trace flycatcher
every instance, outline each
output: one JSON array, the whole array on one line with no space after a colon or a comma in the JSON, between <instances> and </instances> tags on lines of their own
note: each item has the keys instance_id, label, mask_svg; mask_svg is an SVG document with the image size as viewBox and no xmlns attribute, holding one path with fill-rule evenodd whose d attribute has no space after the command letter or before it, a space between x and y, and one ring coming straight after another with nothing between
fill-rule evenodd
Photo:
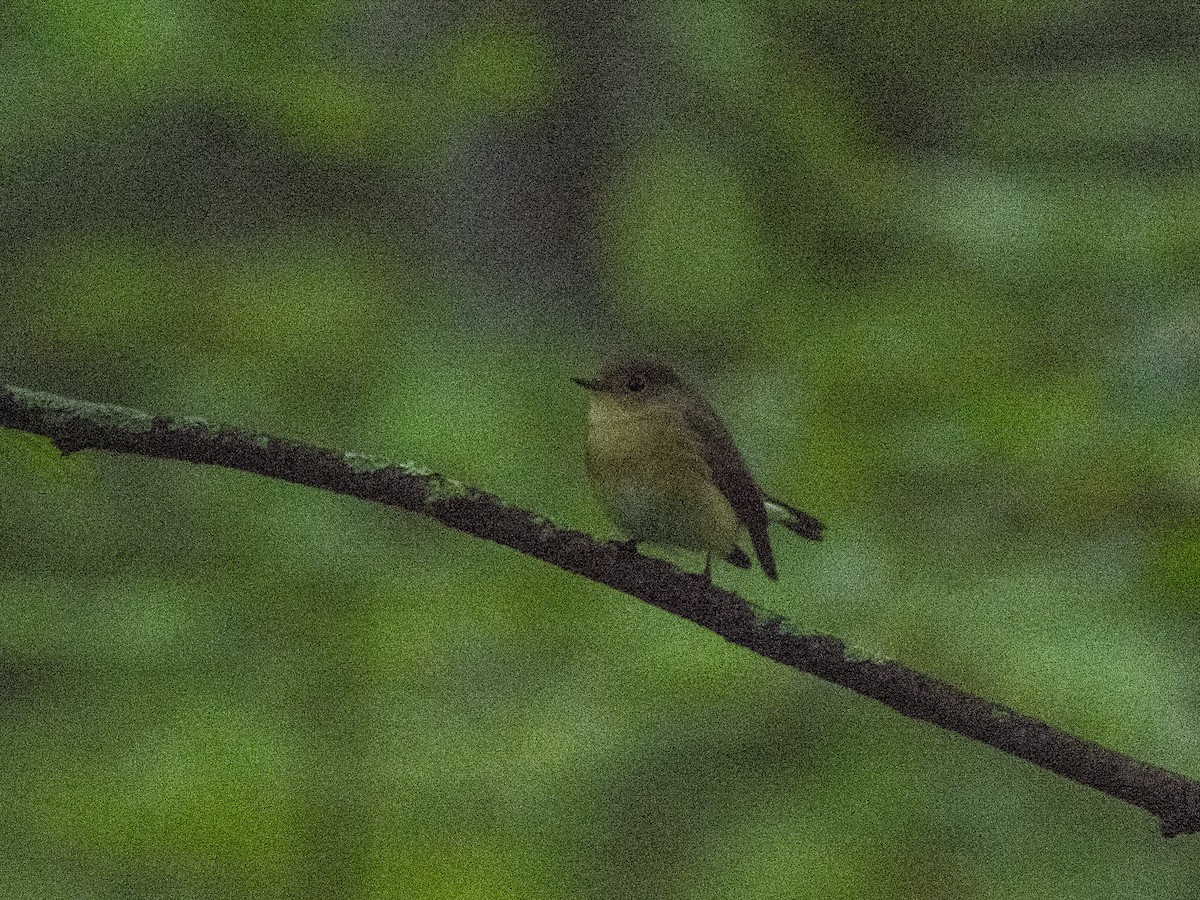
<instances>
[{"instance_id":1,"label":"flycatcher","mask_svg":"<svg viewBox=\"0 0 1200 900\"><path fill-rule=\"evenodd\" d=\"M752 564L738 542L745 528L763 571L772 580L778 579L767 525L772 519L809 540L821 540L823 525L815 517L764 494L752 475L729 432L709 403L668 365L652 360L637 359L608 365L593 379L572 379L590 392L587 466L594 493L634 549L640 541L677 546L706 553L705 576L710 578L713 555L746 569Z\"/></svg>"}]
</instances>

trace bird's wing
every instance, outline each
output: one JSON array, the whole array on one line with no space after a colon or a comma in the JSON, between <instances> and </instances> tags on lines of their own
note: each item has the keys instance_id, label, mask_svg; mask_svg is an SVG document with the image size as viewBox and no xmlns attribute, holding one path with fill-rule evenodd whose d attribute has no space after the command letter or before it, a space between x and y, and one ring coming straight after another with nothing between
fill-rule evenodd
<instances>
[{"instance_id":1,"label":"bird's wing","mask_svg":"<svg viewBox=\"0 0 1200 900\"><path fill-rule=\"evenodd\" d=\"M768 531L768 519L762 492L755 481L728 431L710 407L695 405L686 412L687 422L700 436L705 460L711 470L714 483L730 504L739 521L747 528L753 548L765 573L772 581L778 578Z\"/></svg>"}]
</instances>

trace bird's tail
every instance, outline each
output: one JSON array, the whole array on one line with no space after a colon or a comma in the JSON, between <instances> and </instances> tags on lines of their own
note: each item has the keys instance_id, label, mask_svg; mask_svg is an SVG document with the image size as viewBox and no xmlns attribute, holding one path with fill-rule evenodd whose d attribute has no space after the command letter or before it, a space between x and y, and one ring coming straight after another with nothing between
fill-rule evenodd
<instances>
[{"instance_id":1,"label":"bird's tail","mask_svg":"<svg viewBox=\"0 0 1200 900\"><path fill-rule=\"evenodd\" d=\"M740 568L747 569L751 568L752 563L746 552L739 547L735 547L726 558L727 561Z\"/></svg>"},{"instance_id":2,"label":"bird's tail","mask_svg":"<svg viewBox=\"0 0 1200 900\"><path fill-rule=\"evenodd\" d=\"M765 497L764 500L769 520L780 524L797 534L807 539L815 541L821 540L824 526L818 519L790 505L771 497Z\"/></svg>"}]
</instances>

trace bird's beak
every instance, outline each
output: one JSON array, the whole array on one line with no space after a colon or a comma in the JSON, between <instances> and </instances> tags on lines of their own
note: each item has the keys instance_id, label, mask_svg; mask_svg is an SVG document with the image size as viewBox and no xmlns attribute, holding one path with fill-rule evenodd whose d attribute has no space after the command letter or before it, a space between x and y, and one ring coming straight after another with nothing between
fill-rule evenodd
<instances>
[{"instance_id":1,"label":"bird's beak","mask_svg":"<svg viewBox=\"0 0 1200 900\"><path fill-rule=\"evenodd\" d=\"M582 387L590 391L594 391L599 389L599 383L596 379L576 378L572 378L571 380Z\"/></svg>"}]
</instances>

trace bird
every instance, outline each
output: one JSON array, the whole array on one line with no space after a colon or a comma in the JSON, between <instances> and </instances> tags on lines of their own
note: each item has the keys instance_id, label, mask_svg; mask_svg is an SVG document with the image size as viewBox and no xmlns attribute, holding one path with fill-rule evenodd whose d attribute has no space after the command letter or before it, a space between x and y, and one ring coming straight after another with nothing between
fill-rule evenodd
<instances>
[{"instance_id":1,"label":"bird","mask_svg":"<svg viewBox=\"0 0 1200 900\"><path fill-rule=\"evenodd\" d=\"M606 364L594 377L571 379L590 393L585 462L592 490L603 509L628 539L623 545L634 551L641 542L682 547L706 554L704 577L711 581L714 555L742 568L751 568L752 562L740 545L741 533L746 531L760 566L770 580L779 578L767 525L773 520L808 540L821 541L825 525L812 515L764 493L750 471L729 430L704 396L661 359L636 357Z\"/></svg>"}]
</instances>

